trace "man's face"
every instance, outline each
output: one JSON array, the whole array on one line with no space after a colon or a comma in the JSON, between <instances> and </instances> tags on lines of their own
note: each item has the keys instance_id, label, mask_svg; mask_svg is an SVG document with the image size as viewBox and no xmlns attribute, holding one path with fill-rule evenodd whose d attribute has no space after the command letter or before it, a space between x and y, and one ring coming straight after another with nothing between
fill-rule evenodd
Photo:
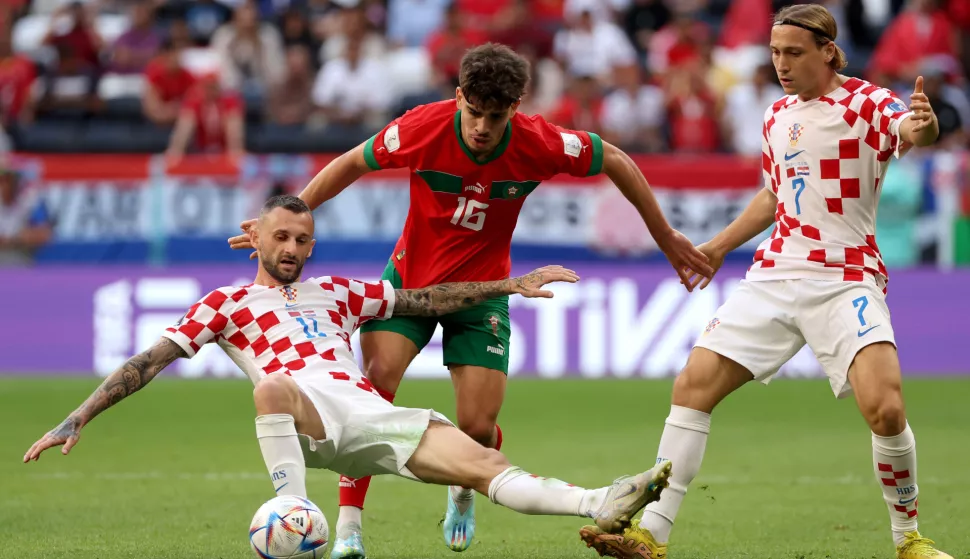
<instances>
[{"instance_id":1,"label":"man's face","mask_svg":"<svg viewBox=\"0 0 970 559\"><path fill-rule=\"evenodd\" d=\"M498 146L502 139L507 125L519 105L518 101L509 107L481 106L464 97L460 87L456 91L458 107L461 112L461 130L462 138L469 150L476 156L488 154Z\"/></svg>"},{"instance_id":2,"label":"man's face","mask_svg":"<svg viewBox=\"0 0 970 559\"><path fill-rule=\"evenodd\" d=\"M281 285L289 284L299 280L305 263L311 254L315 242L313 238L314 226L312 214L308 213L296 214L284 208L275 208L259 217L257 225L252 231L252 242L257 252L260 264L267 273Z\"/></svg>"},{"instance_id":3,"label":"man's face","mask_svg":"<svg viewBox=\"0 0 970 559\"><path fill-rule=\"evenodd\" d=\"M772 28L770 44L773 64L781 85L786 94L791 95L816 90L831 70L827 63L835 54L834 44L828 43L820 48L816 43L814 33L803 28L787 25L777 25Z\"/></svg>"}]
</instances>

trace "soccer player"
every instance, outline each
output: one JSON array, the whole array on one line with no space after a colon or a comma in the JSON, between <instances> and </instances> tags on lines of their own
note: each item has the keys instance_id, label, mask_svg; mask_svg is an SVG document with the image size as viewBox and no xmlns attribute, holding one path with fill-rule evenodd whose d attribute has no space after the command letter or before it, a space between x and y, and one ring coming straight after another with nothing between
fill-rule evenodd
<instances>
[{"instance_id":1,"label":"soccer player","mask_svg":"<svg viewBox=\"0 0 970 559\"><path fill-rule=\"evenodd\" d=\"M510 465L501 453L481 446L434 410L396 407L382 398L358 368L349 343L351 334L364 322L399 316L436 316L464 309L487 299L515 294L530 297L551 297L553 293L540 289L550 281L577 282L576 273L557 266L541 268L526 276L487 282L442 284L416 289L396 289L387 281L366 283L330 276L301 281L302 268L313 248L313 217L307 205L296 197L283 195L269 199L251 233L260 264L254 284L243 287L222 287L206 295L152 347L126 361L76 411L29 449L23 461L37 460L43 451L62 444L65 456L77 444L81 429L100 413L143 387L178 357L192 357L205 343L216 342L255 383L256 436L277 495L306 496L306 467L325 468L352 477L393 474L429 483L470 486L494 501L522 513L590 517L605 531L621 531L647 502L658 498L671 471L668 462L636 476L619 478L611 486L590 490L530 474Z\"/></svg>"},{"instance_id":2,"label":"soccer player","mask_svg":"<svg viewBox=\"0 0 970 559\"><path fill-rule=\"evenodd\" d=\"M461 63L456 99L417 107L391 123L365 143L329 163L299 195L312 209L332 198L364 174L382 169L405 168L410 169L410 207L404 230L382 277L397 287L418 288L446 281L487 281L507 278L510 272L510 245L517 218L527 196L543 181L563 172L580 177L605 173L638 210L658 245L681 275L686 267L712 275L704 256L667 223L643 175L628 156L590 132L568 130L516 112L530 76L527 62L505 46L487 44L468 50ZM365 375L388 401L392 401L408 365L430 340L439 322L443 327L444 364L450 369L456 396L458 428L486 447L500 449L503 435L496 423L506 388L510 331L507 299L499 298L442 318L400 317L364 325L361 338ZM369 483L367 479L342 479L335 545L331 559L365 558L360 514ZM457 552L470 547L475 530L473 491L452 486L448 492L443 534L447 546ZM233 248L249 248L246 234L229 240Z\"/></svg>"},{"instance_id":3,"label":"soccer player","mask_svg":"<svg viewBox=\"0 0 970 559\"><path fill-rule=\"evenodd\" d=\"M752 379L765 382L808 342L820 361L837 398L853 395L871 430L875 476L889 511L898 559L953 559L917 532L917 465L915 439L904 412L900 370L885 292L888 277L875 241L876 211L881 180L892 156L901 157L912 145L929 146L938 137L938 123L918 77L909 110L890 90L837 73L847 65L843 51L836 45L837 23L824 6L807 4L784 8L774 19L770 43L774 66L786 95L765 112L763 132L763 163L765 186L738 219L700 248L717 270L727 254L774 223L773 234L758 249L746 278L717 312L697 342L674 386L671 406L657 454L678 464L662 500L647 508L639 524L614 537L591 525L581 529L581 537L603 555L657 559L666 557L669 534L689 484L699 471L710 427L712 410L723 398Z\"/></svg>"}]
</instances>

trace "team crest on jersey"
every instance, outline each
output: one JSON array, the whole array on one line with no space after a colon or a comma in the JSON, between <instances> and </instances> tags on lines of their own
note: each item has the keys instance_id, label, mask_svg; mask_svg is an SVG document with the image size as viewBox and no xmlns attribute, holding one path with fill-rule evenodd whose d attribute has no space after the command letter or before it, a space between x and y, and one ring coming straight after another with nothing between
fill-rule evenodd
<instances>
[{"instance_id":1,"label":"team crest on jersey","mask_svg":"<svg viewBox=\"0 0 970 559\"><path fill-rule=\"evenodd\" d=\"M295 305L297 302L297 288L287 285L280 288L279 290L282 295L286 301L286 306L289 307Z\"/></svg>"},{"instance_id":2,"label":"team crest on jersey","mask_svg":"<svg viewBox=\"0 0 970 559\"><path fill-rule=\"evenodd\" d=\"M720 323L719 319L716 317L709 322L704 331L704 335L708 334L716 328Z\"/></svg>"},{"instance_id":3,"label":"team crest on jersey","mask_svg":"<svg viewBox=\"0 0 970 559\"><path fill-rule=\"evenodd\" d=\"M507 190L508 195L509 197L513 197L518 193L519 189L514 185L510 185Z\"/></svg>"},{"instance_id":4,"label":"team crest on jersey","mask_svg":"<svg viewBox=\"0 0 970 559\"><path fill-rule=\"evenodd\" d=\"M791 147L796 147L800 138L805 128L798 123L795 123L789 127L789 142Z\"/></svg>"}]
</instances>

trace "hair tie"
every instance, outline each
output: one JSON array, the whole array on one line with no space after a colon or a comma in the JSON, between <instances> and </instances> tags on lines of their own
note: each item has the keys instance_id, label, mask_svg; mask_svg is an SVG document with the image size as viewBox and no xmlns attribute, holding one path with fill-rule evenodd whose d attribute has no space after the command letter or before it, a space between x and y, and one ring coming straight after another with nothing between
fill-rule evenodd
<instances>
[{"instance_id":1,"label":"hair tie","mask_svg":"<svg viewBox=\"0 0 970 559\"><path fill-rule=\"evenodd\" d=\"M773 26L784 25L790 25L804 29L824 38L829 41L834 42L834 38L830 36L826 33L817 29L811 27L800 22L789 19L784 19L773 22Z\"/></svg>"}]
</instances>

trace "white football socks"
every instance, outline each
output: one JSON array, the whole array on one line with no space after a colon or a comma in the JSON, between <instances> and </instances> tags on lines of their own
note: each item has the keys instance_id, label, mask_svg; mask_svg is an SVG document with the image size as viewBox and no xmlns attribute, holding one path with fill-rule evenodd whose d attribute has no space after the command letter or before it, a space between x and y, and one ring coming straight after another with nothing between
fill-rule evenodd
<instances>
[{"instance_id":1,"label":"white football socks","mask_svg":"<svg viewBox=\"0 0 970 559\"><path fill-rule=\"evenodd\" d=\"M362 531L362 509L355 506L339 506L338 518L335 530L338 538L345 538L349 537L351 533Z\"/></svg>"},{"instance_id":2,"label":"white football socks","mask_svg":"<svg viewBox=\"0 0 970 559\"><path fill-rule=\"evenodd\" d=\"M917 506L918 502L917 465L915 437L908 423L901 434L890 437L883 437L872 433L873 461L875 474L889 511L894 542L898 547L903 541L905 532L917 531Z\"/></svg>"},{"instance_id":3,"label":"white football socks","mask_svg":"<svg viewBox=\"0 0 970 559\"><path fill-rule=\"evenodd\" d=\"M710 429L711 416L706 413L680 406L672 406L669 416L666 420L658 451L658 460L671 460L673 467L668 487L663 491L659 501L648 504L641 519L640 526L650 531L659 544L667 542L678 511L687 491L688 486L697 474L703 458Z\"/></svg>"},{"instance_id":4,"label":"white football socks","mask_svg":"<svg viewBox=\"0 0 970 559\"><path fill-rule=\"evenodd\" d=\"M592 517L602 505L610 487L591 490L577 487L559 480L534 476L513 465L492 479L488 489L488 497L494 503L499 504L523 514Z\"/></svg>"},{"instance_id":5,"label":"white football socks","mask_svg":"<svg viewBox=\"0 0 970 559\"><path fill-rule=\"evenodd\" d=\"M277 495L292 495L306 498L306 468L293 417L288 414L269 414L256 417L256 429L259 445Z\"/></svg>"}]
</instances>

